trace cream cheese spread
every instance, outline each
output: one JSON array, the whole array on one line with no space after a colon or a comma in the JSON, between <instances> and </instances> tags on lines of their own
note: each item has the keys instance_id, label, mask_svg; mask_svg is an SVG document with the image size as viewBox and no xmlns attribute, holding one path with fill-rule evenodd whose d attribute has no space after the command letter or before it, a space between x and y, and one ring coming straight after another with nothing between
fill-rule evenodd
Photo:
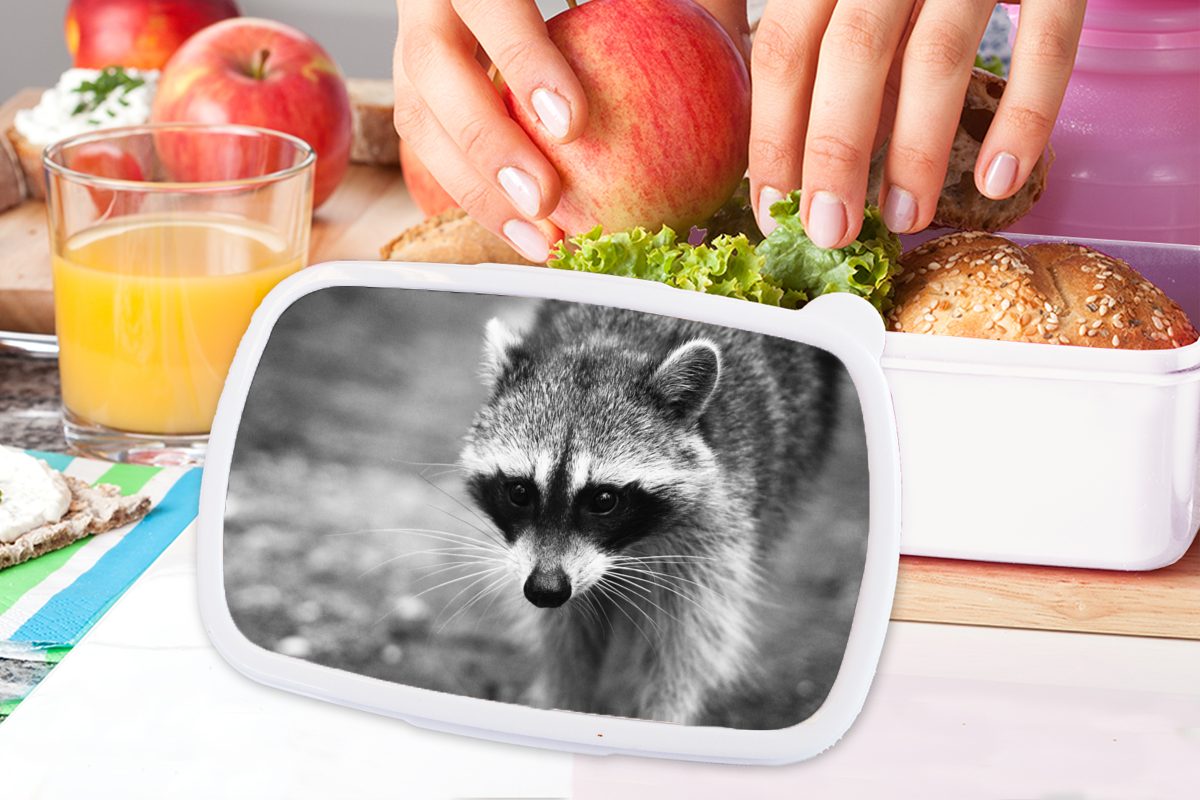
<instances>
[{"instance_id":1,"label":"cream cheese spread","mask_svg":"<svg viewBox=\"0 0 1200 800\"><path fill-rule=\"evenodd\" d=\"M63 476L49 467L45 462L17 449L0 446L0 542L9 543L30 530L60 520L67 512L71 499L71 493Z\"/></svg>"},{"instance_id":2,"label":"cream cheese spread","mask_svg":"<svg viewBox=\"0 0 1200 800\"><path fill-rule=\"evenodd\" d=\"M159 72L119 68L109 68L105 70L77 69L72 68L63 74L55 87L44 92L37 107L18 111L14 120L14 126L20 135L35 145L46 146L72 135L105 128L143 124L148 121Z\"/></svg>"}]
</instances>

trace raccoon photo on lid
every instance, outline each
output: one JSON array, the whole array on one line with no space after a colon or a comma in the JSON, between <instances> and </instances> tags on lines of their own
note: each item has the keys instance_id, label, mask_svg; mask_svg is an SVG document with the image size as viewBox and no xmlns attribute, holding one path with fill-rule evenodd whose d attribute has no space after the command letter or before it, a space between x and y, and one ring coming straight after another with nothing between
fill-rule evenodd
<instances>
[{"instance_id":1,"label":"raccoon photo on lid","mask_svg":"<svg viewBox=\"0 0 1200 800\"><path fill-rule=\"evenodd\" d=\"M862 419L852 387L837 359L814 347L745 331L600 306L505 297L343 287L319 291L295 303L278 322L254 379L234 452L226 526L227 594L235 621L252 642L288 655L413 686L525 705L678 723L768 730L798 724L819 708L837 675L854 611L868 531L868 480Z\"/></svg>"}]
</instances>

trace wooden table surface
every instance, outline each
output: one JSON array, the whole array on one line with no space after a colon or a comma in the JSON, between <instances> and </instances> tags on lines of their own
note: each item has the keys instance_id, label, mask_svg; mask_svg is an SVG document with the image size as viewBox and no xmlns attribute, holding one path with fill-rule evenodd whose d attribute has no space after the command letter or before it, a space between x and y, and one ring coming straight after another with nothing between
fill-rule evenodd
<instances>
[{"instance_id":1,"label":"wooden table surface","mask_svg":"<svg viewBox=\"0 0 1200 800\"><path fill-rule=\"evenodd\" d=\"M902 558L892 619L902 620L1200 639L1200 537L1185 556L1173 566L1152 572L1128 573L908 557ZM310 261L377 259L381 246L422 217L406 191L399 170L352 166L347 178L314 219ZM0 216L0 330L52 332L53 306L44 207L41 202L28 202ZM0 131L5 130L15 109L33 104L41 92L29 89L0 107Z\"/></svg>"}]
</instances>

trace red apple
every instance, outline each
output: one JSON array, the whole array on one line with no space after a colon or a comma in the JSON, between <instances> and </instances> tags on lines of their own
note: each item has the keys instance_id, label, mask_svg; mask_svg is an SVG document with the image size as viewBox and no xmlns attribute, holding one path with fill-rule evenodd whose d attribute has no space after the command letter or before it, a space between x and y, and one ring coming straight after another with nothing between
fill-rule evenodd
<instances>
[{"instance_id":1,"label":"red apple","mask_svg":"<svg viewBox=\"0 0 1200 800\"><path fill-rule=\"evenodd\" d=\"M68 165L70 169L88 176L134 181L144 180L145 172L139 159L132 153L122 149L112 142L96 141L81 144L72 149ZM137 192L129 191L118 194L112 190L88 185L87 190L98 212L102 215L114 216L131 213L137 210L141 203L141 197Z\"/></svg>"},{"instance_id":2,"label":"red apple","mask_svg":"<svg viewBox=\"0 0 1200 800\"><path fill-rule=\"evenodd\" d=\"M218 21L240 15L235 0L70 0L65 21L65 32L68 49L74 60L74 67L99 69L113 65L142 69L160 69L185 40L201 29Z\"/></svg>"},{"instance_id":3,"label":"red apple","mask_svg":"<svg viewBox=\"0 0 1200 800\"><path fill-rule=\"evenodd\" d=\"M160 77L150 119L155 122L239 123L278 130L304 139L317 153L314 208L329 198L348 168L352 134L350 101L342 75L330 56L311 37L279 22L243 17L211 25L188 40L170 60ZM229 161L230 154L195 153L189 162L195 167Z\"/></svg>"},{"instance_id":4,"label":"red apple","mask_svg":"<svg viewBox=\"0 0 1200 800\"><path fill-rule=\"evenodd\" d=\"M406 186L415 202L427 218L458 207L455 201L440 185L403 139L399 146L399 158Z\"/></svg>"},{"instance_id":5,"label":"red apple","mask_svg":"<svg viewBox=\"0 0 1200 800\"><path fill-rule=\"evenodd\" d=\"M588 100L588 124L582 136L569 144L559 144L539 122L527 97L516 98L508 87L503 92L508 111L541 149L562 177L562 199L549 219L569 234L584 232L599 224L609 231L640 225L653 229L663 223L683 231L711 216L734 191L747 168L750 107L750 87L746 65L732 39L710 14L690 0L591 0L548 21L549 34L580 80Z\"/></svg>"}]
</instances>

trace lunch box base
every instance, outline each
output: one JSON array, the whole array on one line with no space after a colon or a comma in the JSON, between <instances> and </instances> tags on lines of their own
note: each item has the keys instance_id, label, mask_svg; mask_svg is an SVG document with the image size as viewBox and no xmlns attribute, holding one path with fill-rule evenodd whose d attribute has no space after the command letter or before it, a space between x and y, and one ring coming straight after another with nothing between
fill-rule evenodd
<instances>
[{"instance_id":1,"label":"lunch box base","mask_svg":"<svg viewBox=\"0 0 1200 800\"><path fill-rule=\"evenodd\" d=\"M1200 525L1198 470L1200 459L1200 343L1170 351L1122 351L887 332L883 363L895 403L902 467L902 553L907 555L1118 570L1151 570L1172 564L1188 550ZM1180 303L1193 320L1200 320L1200 247L1077 240L1130 263ZM1019 244L1061 239L1012 235Z\"/></svg>"}]
</instances>

